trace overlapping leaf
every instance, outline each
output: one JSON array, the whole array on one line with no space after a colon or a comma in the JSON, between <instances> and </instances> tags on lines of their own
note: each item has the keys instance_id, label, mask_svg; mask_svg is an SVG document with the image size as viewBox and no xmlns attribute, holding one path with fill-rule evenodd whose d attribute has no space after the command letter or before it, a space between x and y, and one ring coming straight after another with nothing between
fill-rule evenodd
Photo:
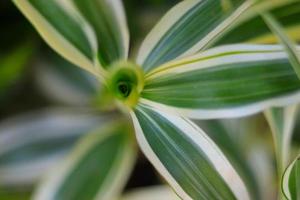
<instances>
[{"instance_id":1,"label":"overlapping leaf","mask_svg":"<svg viewBox=\"0 0 300 200\"><path fill-rule=\"evenodd\" d=\"M276 38L269 30L264 21L257 12L254 16L235 27L216 43L216 45L244 42L259 43L276 43ZM300 24L299 20L300 14L300 2L297 0L275 0L273 1L262 1L262 3L257 5L254 9L261 11L267 11L271 13L284 27L289 36L298 42L300 39L300 33L299 35L300 28Z\"/></svg>"},{"instance_id":2,"label":"overlapping leaf","mask_svg":"<svg viewBox=\"0 0 300 200\"><path fill-rule=\"evenodd\" d=\"M278 166L277 165L279 176L283 175L282 174L284 169L286 168L289 161L290 153L290 148L293 130L295 122L298 106L296 105L286 107L282 108L271 108L265 111L265 114L271 129L273 136L276 154L277 154L276 158Z\"/></svg>"},{"instance_id":3,"label":"overlapping leaf","mask_svg":"<svg viewBox=\"0 0 300 200\"><path fill-rule=\"evenodd\" d=\"M138 62L147 72L156 67L166 62L182 56L190 55L196 52L204 49L219 37L226 32L228 28L238 20L240 15L251 6L251 1L235 0L237 1L207 0L187 0L181 2L168 12L154 28L147 37L141 46L137 60Z\"/></svg>"},{"instance_id":4,"label":"overlapping leaf","mask_svg":"<svg viewBox=\"0 0 300 200\"><path fill-rule=\"evenodd\" d=\"M97 49L93 44L93 32L88 25L66 1L61 1L51 0L47 1L39 0L15 0L13 1L33 25L48 44L55 50L67 59L77 65L95 74L96 74L96 70L94 66L95 57Z\"/></svg>"},{"instance_id":5,"label":"overlapping leaf","mask_svg":"<svg viewBox=\"0 0 300 200\"><path fill-rule=\"evenodd\" d=\"M252 199L256 199L256 200L260 199L261 194L254 174L251 168L246 159L247 156L240 144L240 140L237 139L238 135L236 134L247 134L243 131L247 128L240 124L240 128L243 132L241 133L237 130L229 129L224 126L221 121L215 120L205 120L203 121L198 121L197 123L205 132L216 144L222 151L240 175L247 187L250 192Z\"/></svg>"},{"instance_id":6,"label":"overlapping leaf","mask_svg":"<svg viewBox=\"0 0 300 200\"><path fill-rule=\"evenodd\" d=\"M184 118L168 114L142 106L138 106L132 114L136 131L138 141L143 151L152 163L161 174L174 189L179 196L184 199L250 199L246 187L235 170L219 149L205 133L190 121Z\"/></svg>"},{"instance_id":7,"label":"overlapping leaf","mask_svg":"<svg viewBox=\"0 0 300 200\"><path fill-rule=\"evenodd\" d=\"M300 198L300 157L298 157L292 162L286 170L283 177L282 186L283 192L288 200L299 200Z\"/></svg>"},{"instance_id":8,"label":"overlapping leaf","mask_svg":"<svg viewBox=\"0 0 300 200\"><path fill-rule=\"evenodd\" d=\"M147 76L144 90L142 93L142 102L164 110L179 113L183 115L195 118L217 118L238 116L242 116L260 111L270 106L285 105L299 100L299 96L300 82L290 63L287 55L280 46L264 45L229 45L208 50L191 57L176 61L170 62L159 67Z\"/></svg>"},{"instance_id":9,"label":"overlapping leaf","mask_svg":"<svg viewBox=\"0 0 300 200\"><path fill-rule=\"evenodd\" d=\"M72 0L78 9L93 28L95 32L97 38L98 44L98 58L102 66L106 67L111 63L117 60L122 59L127 59L129 47L129 35L126 22L126 17L123 8L122 1L120 0Z\"/></svg>"},{"instance_id":10,"label":"overlapping leaf","mask_svg":"<svg viewBox=\"0 0 300 200\"><path fill-rule=\"evenodd\" d=\"M285 31L279 22L268 12L263 12L261 15L265 22L268 26L272 32L278 39L284 48L287 53L291 64L294 69L294 70L300 80L300 55L296 48L296 43L293 42L285 32Z\"/></svg>"},{"instance_id":11,"label":"overlapping leaf","mask_svg":"<svg viewBox=\"0 0 300 200\"><path fill-rule=\"evenodd\" d=\"M98 199L109 200L118 198L125 184L133 166L135 155L135 149L131 135L128 131L128 127L119 123L120 124L107 124L107 126L87 135L80 141L71 154L64 162L50 173L43 184L38 189L35 194L33 199L40 200L56 200L60 199L64 200L68 199L77 200L75 199L81 200Z\"/></svg>"}]
</instances>

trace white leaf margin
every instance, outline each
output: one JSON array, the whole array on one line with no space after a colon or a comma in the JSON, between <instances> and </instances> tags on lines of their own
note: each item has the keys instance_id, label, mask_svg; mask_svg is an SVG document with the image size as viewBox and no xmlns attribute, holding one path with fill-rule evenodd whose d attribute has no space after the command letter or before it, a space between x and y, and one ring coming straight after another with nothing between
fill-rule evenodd
<instances>
[{"instance_id":1,"label":"white leaf margin","mask_svg":"<svg viewBox=\"0 0 300 200\"><path fill-rule=\"evenodd\" d=\"M13 0L14 4L18 7L29 21L33 24L42 37L47 43L51 47L55 50L66 59L78 66L101 78L103 81L103 77L99 74L94 61L91 61L63 37L36 9L26 0ZM90 41L90 44L92 48L93 53L96 55L97 50L95 49L96 47L94 44L96 38L90 27L85 23L83 31L87 33L87 37ZM70 13L71 11L66 10L67 4L60 2L58 5L62 7L66 12ZM82 24L82 22L79 23Z\"/></svg>"},{"instance_id":2,"label":"white leaf margin","mask_svg":"<svg viewBox=\"0 0 300 200\"><path fill-rule=\"evenodd\" d=\"M159 111L153 108L150 108L167 119L175 125L191 139L205 152L207 156L214 166L216 170L224 180L233 193L237 198L237 199L250 200L250 197L245 185L242 180L233 167L221 151L205 133L197 126L191 121L185 118ZM163 177L165 177L167 181L173 188L180 197L185 200L192 200L192 198L185 192L168 171L164 166L151 148L146 139L144 135L141 127L135 113L131 110L130 114L133 120L134 127L136 131L137 140L142 150L146 156Z\"/></svg>"},{"instance_id":3,"label":"white leaf margin","mask_svg":"<svg viewBox=\"0 0 300 200\"><path fill-rule=\"evenodd\" d=\"M57 191L63 182L64 178L68 176L68 172L72 171L73 167L77 165L77 164L85 154L90 149L100 140L110 136L110 133L102 134L99 138L99 134L96 130L81 141L79 143L71 153L67 159L62 162L60 166L53 168L51 172L45 176L41 183L37 188L32 198L34 200L53 200L56 193L53 191ZM109 174L108 174L104 183L101 188L97 193L95 199L109 200L116 199L120 194L123 187L127 180L131 170L135 162L136 158L136 152L134 148L128 148L123 150L118 157L115 159L114 168L110 170ZM118 167L122 165L122 168ZM125 150L128 151L124 153ZM128 147L128 144L125 146Z\"/></svg>"},{"instance_id":4,"label":"white leaf margin","mask_svg":"<svg viewBox=\"0 0 300 200\"><path fill-rule=\"evenodd\" d=\"M210 49L199 53L195 55L184 58L180 60L168 62L146 75L146 80L149 81L154 78L158 78L161 76L168 74L179 74L181 73L199 69L203 69L217 66L223 64L228 64L236 62L249 62L256 61L273 60L285 58L288 59L288 55L284 51L282 46L278 45L265 45L237 44L235 45L226 45ZM269 107L278 107L285 106L297 103L300 101L300 91L292 94L265 100L243 106L215 109L201 109L183 108L167 105L143 98L140 99L140 103L144 104L159 110L195 119L210 119L231 118L247 116L249 115L258 113ZM233 53L237 52L241 54L228 55L219 57L212 57L217 55L221 55L225 52L228 53L232 52ZM300 52L300 47L297 45L297 51ZM193 60L198 60L200 61L193 62ZM258 53L254 52L258 51Z\"/></svg>"}]
</instances>

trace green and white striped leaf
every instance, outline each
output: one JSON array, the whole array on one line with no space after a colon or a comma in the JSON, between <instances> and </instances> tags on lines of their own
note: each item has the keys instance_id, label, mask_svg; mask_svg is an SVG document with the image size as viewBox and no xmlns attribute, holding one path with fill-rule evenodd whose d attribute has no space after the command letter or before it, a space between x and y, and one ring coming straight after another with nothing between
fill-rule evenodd
<instances>
[{"instance_id":1,"label":"green and white striped leaf","mask_svg":"<svg viewBox=\"0 0 300 200\"><path fill-rule=\"evenodd\" d=\"M69 152L73 144L84 134L95 128L95 127L107 122L109 118L101 117L103 118L96 117L88 113L71 111L62 109L50 109L26 114L5 120L0 125L0 186L20 186L31 185L37 182L41 177L43 175Z\"/></svg>"},{"instance_id":2,"label":"green and white striped leaf","mask_svg":"<svg viewBox=\"0 0 300 200\"><path fill-rule=\"evenodd\" d=\"M92 100L97 94L101 89L101 84L94 76L87 72L81 69L77 68L73 65L64 59L52 54L46 54L40 59L35 63L35 76L37 83L37 85L42 93L49 99L53 100L57 102L62 103L69 105L86 106L90 105Z\"/></svg>"},{"instance_id":3,"label":"green and white striped leaf","mask_svg":"<svg viewBox=\"0 0 300 200\"><path fill-rule=\"evenodd\" d=\"M136 131L137 139L142 150L147 157L159 172L173 188L178 195L183 199L187 200L196 199L250 199L246 187L240 177L221 151L205 133L192 122L185 118L163 112L140 105L131 113Z\"/></svg>"},{"instance_id":4,"label":"green and white striped leaf","mask_svg":"<svg viewBox=\"0 0 300 200\"><path fill-rule=\"evenodd\" d=\"M144 69L147 72L164 63L177 58L193 54L201 50L205 49L220 37L227 32L229 28L238 21L239 17L252 5L252 1L247 1L239 0L235 1L219 0L186 0L181 2L169 11L153 29L142 44L137 57L137 61Z\"/></svg>"},{"instance_id":5,"label":"green and white striped leaf","mask_svg":"<svg viewBox=\"0 0 300 200\"><path fill-rule=\"evenodd\" d=\"M299 79L300 79L300 54L298 51L297 53L296 45L289 37L285 32L285 31L281 25L270 13L266 12L261 14L262 17L270 29L279 40L282 45L286 51L288 55L290 62L294 69Z\"/></svg>"},{"instance_id":6,"label":"green and white striped leaf","mask_svg":"<svg viewBox=\"0 0 300 200\"><path fill-rule=\"evenodd\" d=\"M211 49L188 58L170 62L159 67L151 73L147 75L144 89L141 95L142 97L141 102L169 112L173 112L193 118L205 119L214 118L235 117L247 115L258 112L272 106L282 106L300 101L300 82L289 61L288 56L280 46L272 45L229 45Z\"/></svg>"},{"instance_id":7,"label":"green and white striped leaf","mask_svg":"<svg viewBox=\"0 0 300 200\"><path fill-rule=\"evenodd\" d=\"M149 187L139 188L126 193L121 199L122 200L180 200L180 199L169 187L165 186L151 186Z\"/></svg>"},{"instance_id":8,"label":"green and white striped leaf","mask_svg":"<svg viewBox=\"0 0 300 200\"><path fill-rule=\"evenodd\" d=\"M216 43L217 45L246 42L253 43L264 43L264 44L277 42L276 37L271 33L261 17L257 11L253 16L242 23L235 27L231 30L222 38ZM300 4L299 0L274 0L270 1L263 1L252 8L254 10L258 10L262 12L269 12L283 25L284 29L291 38L296 41L300 41L300 21L298 20L300 16Z\"/></svg>"},{"instance_id":9,"label":"green and white striped leaf","mask_svg":"<svg viewBox=\"0 0 300 200\"><path fill-rule=\"evenodd\" d=\"M265 115L271 129L271 130L273 137L276 155L277 165L279 176L281 176L283 172L283 171L287 166L290 160L289 161L290 155L290 148L293 130L295 123L298 107L297 105L293 105L289 106L280 108L271 108L265 111Z\"/></svg>"},{"instance_id":10,"label":"green and white striped leaf","mask_svg":"<svg viewBox=\"0 0 300 200\"><path fill-rule=\"evenodd\" d=\"M247 155L245 151L242 147L240 143L241 141L237 138L240 137L236 134L247 134L245 133L238 133L241 129L243 132L246 127L239 127L239 131L235 130L230 130L223 125L221 121L215 120L204 120L202 121L197 121L196 124L200 126L205 132L222 151L224 154L232 164L243 180L247 187L252 198L252 199L260 200L260 193L257 181L253 172L247 160ZM231 134L229 131L235 132ZM228 120L223 123L228 123ZM240 124L240 126L246 126L244 125Z\"/></svg>"},{"instance_id":11,"label":"green and white striped leaf","mask_svg":"<svg viewBox=\"0 0 300 200\"><path fill-rule=\"evenodd\" d=\"M299 157L293 161L286 170L283 176L282 184L282 188L283 192L288 200L299 200L300 198L300 157Z\"/></svg>"},{"instance_id":12,"label":"green and white striped leaf","mask_svg":"<svg viewBox=\"0 0 300 200\"><path fill-rule=\"evenodd\" d=\"M111 123L87 135L79 142L66 160L51 173L47 176L34 195L33 199L38 200L58 200L56 199L67 200L71 199L74 200L90 200L94 199L109 200L113 200L118 198L123 188L126 183L134 164L136 151L133 137L128 126L124 125L119 120L119 123Z\"/></svg>"},{"instance_id":13,"label":"green and white striped leaf","mask_svg":"<svg viewBox=\"0 0 300 200\"><path fill-rule=\"evenodd\" d=\"M77 8L93 28L95 32L98 42L98 58L103 67L107 67L111 63L117 60L123 59L127 59L128 55L129 45L129 35L127 26L126 17L123 6L122 0L72 0Z\"/></svg>"},{"instance_id":14,"label":"green and white striped leaf","mask_svg":"<svg viewBox=\"0 0 300 200\"><path fill-rule=\"evenodd\" d=\"M97 54L97 47L95 46L96 40L93 31L89 26L69 3L67 0L61 0L12 0L19 9L28 19L47 43L56 51L72 63L89 71L94 74L97 74L97 70L95 66L95 57Z\"/></svg>"}]
</instances>

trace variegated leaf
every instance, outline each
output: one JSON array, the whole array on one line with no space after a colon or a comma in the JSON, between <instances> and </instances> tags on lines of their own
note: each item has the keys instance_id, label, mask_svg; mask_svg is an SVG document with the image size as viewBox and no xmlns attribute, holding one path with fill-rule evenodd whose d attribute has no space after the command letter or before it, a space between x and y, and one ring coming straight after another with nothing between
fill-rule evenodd
<instances>
[{"instance_id":1,"label":"variegated leaf","mask_svg":"<svg viewBox=\"0 0 300 200\"><path fill-rule=\"evenodd\" d=\"M12 0L15 4L33 25L44 39L51 47L65 58L75 64L89 71L94 74L97 74L97 70L95 66L96 60L95 56L97 55L97 46L94 45L96 40L93 30L89 26L69 3L69 1L63 0L50 0L46 1L42 0Z\"/></svg>"},{"instance_id":2,"label":"variegated leaf","mask_svg":"<svg viewBox=\"0 0 300 200\"><path fill-rule=\"evenodd\" d=\"M77 8L86 19L93 28L95 32L97 38L98 44L98 58L103 67L107 67L111 63L117 60L123 59L127 59L128 55L129 47L129 36L126 19L125 12L124 12L122 0L72 0Z\"/></svg>"},{"instance_id":3,"label":"variegated leaf","mask_svg":"<svg viewBox=\"0 0 300 200\"><path fill-rule=\"evenodd\" d=\"M269 12L263 12L261 15L265 22L273 33L279 40L282 45L286 51L288 55L290 62L294 69L294 70L300 80L300 52L297 52L296 45L297 44L293 42L285 32L284 28L281 25Z\"/></svg>"},{"instance_id":4,"label":"variegated leaf","mask_svg":"<svg viewBox=\"0 0 300 200\"><path fill-rule=\"evenodd\" d=\"M2 122L0 126L0 185L4 186L31 185L37 182L41 177L44 174L68 153L73 144L84 134L88 132L95 127L107 122L109 118L101 117L103 118L96 117L88 113L71 111L62 109L50 109L26 114L14 118L10 118Z\"/></svg>"},{"instance_id":5,"label":"variegated leaf","mask_svg":"<svg viewBox=\"0 0 300 200\"><path fill-rule=\"evenodd\" d=\"M43 183L38 188L34 195L33 199L38 200L54 200L61 199L65 200L69 199L76 200L90 200L94 199L111 200L118 198L122 190L126 183L134 164L136 151L133 138L127 125L125 125L119 121L119 123L110 123L103 127L87 135L81 140L79 142L71 153L64 162L63 162L49 174L46 177Z\"/></svg>"},{"instance_id":6,"label":"variegated leaf","mask_svg":"<svg viewBox=\"0 0 300 200\"><path fill-rule=\"evenodd\" d=\"M141 102L169 112L178 113L185 116L204 119L215 118L234 117L248 115L265 109L271 106L283 106L300 100L300 82L289 61L287 53L285 53L282 47L274 45L229 45L208 50L187 58L176 61L170 62L159 67L147 75Z\"/></svg>"},{"instance_id":7,"label":"variegated leaf","mask_svg":"<svg viewBox=\"0 0 300 200\"><path fill-rule=\"evenodd\" d=\"M282 188L283 192L288 200L299 200L300 198L300 157L298 157L292 162L286 170L283 176L282 184Z\"/></svg>"},{"instance_id":8,"label":"variegated leaf","mask_svg":"<svg viewBox=\"0 0 300 200\"><path fill-rule=\"evenodd\" d=\"M252 4L252 1L248 1L238 0L234 1L220 0L185 0L180 3L170 10L153 29L146 38L141 47L136 61L143 67L146 72L151 70L168 61L181 57L193 54L206 48L227 31Z\"/></svg>"},{"instance_id":9,"label":"variegated leaf","mask_svg":"<svg viewBox=\"0 0 300 200\"><path fill-rule=\"evenodd\" d=\"M273 137L276 155L277 162L278 174L280 176L282 175L283 171L287 166L289 161L290 155L290 149L293 130L295 123L298 107L297 105L291 105L291 106L279 108L271 108L265 111L266 118L270 126Z\"/></svg>"},{"instance_id":10,"label":"variegated leaf","mask_svg":"<svg viewBox=\"0 0 300 200\"><path fill-rule=\"evenodd\" d=\"M235 27L216 43L216 45L235 43L245 42L254 43L276 43L276 37L271 33L261 17L257 11L256 14L242 23ZM263 1L253 8L253 10L258 10L262 12L268 11L283 25L285 30L290 37L296 41L300 41L300 33L299 35L300 28L300 24L299 20L300 14L300 4L299 0L274 0L270 1Z\"/></svg>"},{"instance_id":11,"label":"variegated leaf","mask_svg":"<svg viewBox=\"0 0 300 200\"><path fill-rule=\"evenodd\" d=\"M216 144L220 148L224 154L232 164L239 174L243 180L247 187L252 198L253 199L259 200L261 195L260 192L261 192L256 179L254 173L247 160L247 154L242 147L241 140L238 139L239 135L243 135L247 134L246 131L250 131L250 127L246 127L246 122L251 123L247 121L249 120L244 119L244 125L241 120L234 119L240 124L236 124L235 130L227 128L221 121L217 120L205 120L196 122L205 132ZM224 120L224 123L229 123L228 120Z\"/></svg>"},{"instance_id":12,"label":"variegated leaf","mask_svg":"<svg viewBox=\"0 0 300 200\"><path fill-rule=\"evenodd\" d=\"M187 200L198 199L250 199L246 187L240 177L221 151L205 133L192 122L185 118L174 115L172 115L140 105L131 113L133 119L137 137L140 146L147 157L159 172L173 188L178 195L183 199Z\"/></svg>"}]
</instances>

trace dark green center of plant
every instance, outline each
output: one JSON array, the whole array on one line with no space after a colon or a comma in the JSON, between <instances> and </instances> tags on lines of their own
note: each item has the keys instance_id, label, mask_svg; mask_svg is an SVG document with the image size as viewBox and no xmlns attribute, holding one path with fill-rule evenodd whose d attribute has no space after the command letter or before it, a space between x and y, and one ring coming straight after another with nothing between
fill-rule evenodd
<instances>
[{"instance_id":1,"label":"dark green center of plant","mask_svg":"<svg viewBox=\"0 0 300 200\"><path fill-rule=\"evenodd\" d=\"M111 67L112 70L108 81L108 85L109 89L115 98L116 98L121 101L127 106L131 107L135 106L138 100L140 93L143 88L143 73L142 73L140 68L134 64L129 62L123 62L125 61L121 62L114 63Z\"/></svg>"},{"instance_id":2,"label":"dark green center of plant","mask_svg":"<svg viewBox=\"0 0 300 200\"><path fill-rule=\"evenodd\" d=\"M131 91L131 84L126 82L121 82L118 84L118 88L121 95L125 98L129 96Z\"/></svg>"}]
</instances>

